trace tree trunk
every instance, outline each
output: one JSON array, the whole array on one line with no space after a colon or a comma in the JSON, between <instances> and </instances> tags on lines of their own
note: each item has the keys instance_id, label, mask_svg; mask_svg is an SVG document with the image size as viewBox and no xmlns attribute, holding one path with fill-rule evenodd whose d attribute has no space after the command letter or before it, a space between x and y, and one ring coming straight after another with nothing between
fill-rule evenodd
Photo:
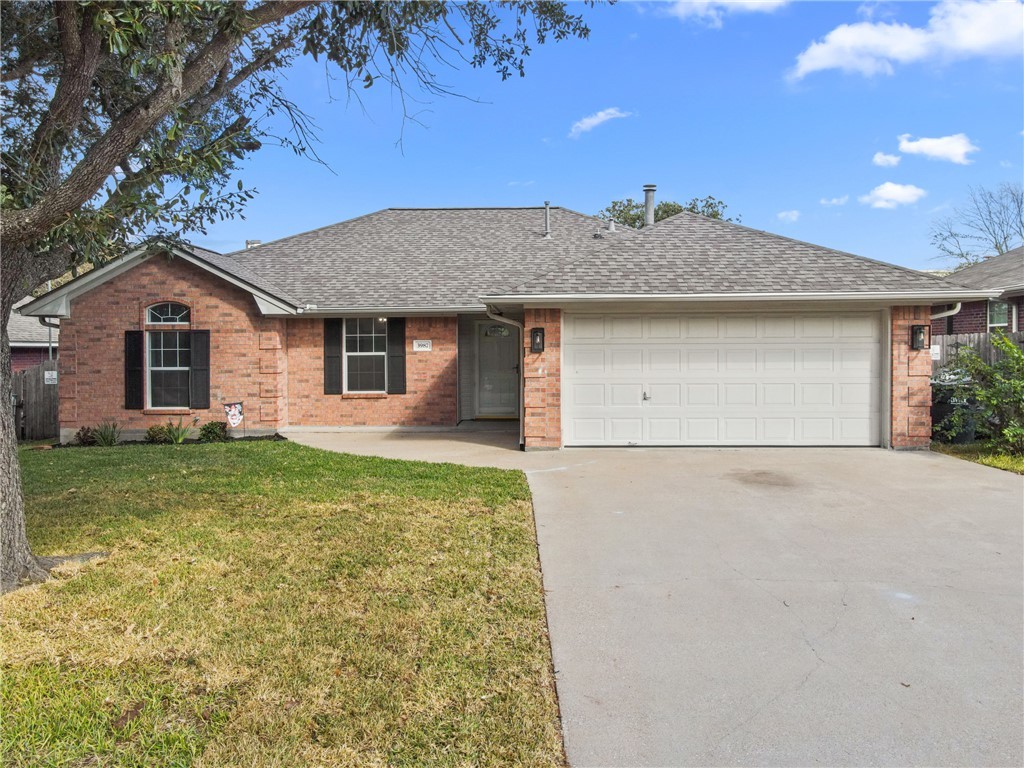
<instances>
[{"instance_id":1,"label":"tree trunk","mask_svg":"<svg viewBox=\"0 0 1024 768\"><path fill-rule=\"evenodd\" d=\"M11 352L7 327L13 300L8 298L9 292L4 290L0 299L0 320L2 324L2 343L0 347L0 593L6 593L26 581L43 581L49 576L33 555L29 546L26 533L23 496L17 443L12 404L12 375Z\"/></svg>"}]
</instances>

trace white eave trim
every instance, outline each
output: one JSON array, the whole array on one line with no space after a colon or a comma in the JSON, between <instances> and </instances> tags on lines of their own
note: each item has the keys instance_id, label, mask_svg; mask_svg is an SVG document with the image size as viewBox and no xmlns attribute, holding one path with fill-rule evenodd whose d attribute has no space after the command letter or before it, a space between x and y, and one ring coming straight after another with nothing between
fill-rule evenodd
<instances>
[{"instance_id":1,"label":"white eave trim","mask_svg":"<svg viewBox=\"0 0 1024 768\"><path fill-rule=\"evenodd\" d=\"M19 308L18 312L25 316L69 318L71 300L123 273L156 254L164 252L147 246L137 249L107 263ZM276 315L294 315L298 312L297 308L227 273L208 262L181 249L171 247L164 250L218 277L252 295L262 313Z\"/></svg>"},{"instance_id":2,"label":"white eave trim","mask_svg":"<svg viewBox=\"0 0 1024 768\"><path fill-rule=\"evenodd\" d=\"M863 292L743 293L690 294L549 294L484 296L480 299L487 304L551 305L557 303L634 302L702 302L785 301L824 301L943 302L996 298L1000 291L979 290Z\"/></svg>"},{"instance_id":3,"label":"white eave trim","mask_svg":"<svg viewBox=\"0 0 1024 768\"><path fill-rule=\"evenodd\" d=\"M465 314L469 313L478 314L484 314L487 308L484 304L473 305L413 306L369 307L308 307L298 310L303 317L360 317L377 316L386 317L431 316Z\"/></svg>"}]
</instances>

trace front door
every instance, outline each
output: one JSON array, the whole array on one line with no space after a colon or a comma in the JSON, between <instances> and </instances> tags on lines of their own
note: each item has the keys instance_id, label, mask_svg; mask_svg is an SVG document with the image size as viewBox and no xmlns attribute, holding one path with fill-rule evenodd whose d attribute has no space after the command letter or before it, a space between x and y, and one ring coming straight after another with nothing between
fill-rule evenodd
<instances>
[{"instance_id":1,"label":"front door","mask_svg":"<svg viewBox=\"0 0 1024 768\"><path fill-rule=\"evenodd\" d=\"M477 324L477 359L478 363L477 380L478 395L477 400L477 416L482 417L517 417L519 409L519 333L514 327L492 321L482 321Z\"/></svg>"}]
</instances>

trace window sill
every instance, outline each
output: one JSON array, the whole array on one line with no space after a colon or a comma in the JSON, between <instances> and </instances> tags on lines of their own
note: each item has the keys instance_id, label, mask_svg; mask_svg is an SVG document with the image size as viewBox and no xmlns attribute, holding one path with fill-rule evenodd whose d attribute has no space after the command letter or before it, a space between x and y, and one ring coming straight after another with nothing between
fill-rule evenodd
<instances>
[{"instance_id":1,"label":"window sill","mask_svg":"<svg viewBox=\"0 0 1024 768\"><path fill-rule=\"evenodd\" d=\"M387 393L379 392L356 392L352 393L344 393L341 395L342 399L384 399L387 397Z\"/></svg>"},{"instance_id":2,"label":"window sill","mask_svg":"<svg viewBox=\"0 0 1024 768\"><path fill-rule=\"evenodd\" d=\"M166 415L170 416L177 415L191 415L192 413L191 409L187 408L143 408L143 414L148 415Z\"/></svg>"}]
</instances>

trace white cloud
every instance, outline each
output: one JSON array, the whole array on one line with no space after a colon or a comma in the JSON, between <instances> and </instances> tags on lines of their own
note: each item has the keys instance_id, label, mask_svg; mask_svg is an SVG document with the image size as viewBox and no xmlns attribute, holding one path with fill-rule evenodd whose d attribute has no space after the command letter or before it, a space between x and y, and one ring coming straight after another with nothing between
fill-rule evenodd
<instances>
[{"instance_id":1,"label":"white cloud","mask_svg":"<svg viewBox=\"0 0 1024 768\"><path fill-rule=\"evenodd\" d=\"M533 180L526 181L509 181L506 186L513 187L528 187L534 185L535 181Z\"/></svg>"},{"instance_id":2,"label":"white cloud","mask_svg":"<svg viewBox=\"0 0 1024 768\"><path fill-rule=\"evenodd\" d=\"M872 163L877 166L884 167L893 167L898 165L901 159L898 155L893 155L882 152L876 152L872 159Z\"/></svg>"},{"instance_id":3,"label":"white cloud","mask_svg":"<svg viewBox=\"0 0 1024 768\"><path fill-rule=\"evenodd\" d=\"M910 134L903 134L898 137L900 151L907 154L921 154L930 158L944 160L963 165L970 164L971 160L966 155L979 150L977 146L973 145L966 134L960 133L953 135L937 138L923 138L912 140Z\"/></svg>"},{"instance_id":4,"label":"white cloud","mask_svg":"<svg viewBox=\"0 0 1024 768\"><path fill-rule=\"evenodd\" d=\"M583 133L588 132L600 125L612 119L626 118L634 114L630 112L625 112L616 107L611 107L582 118L572 125L568 137L575 139L580 137Z\"/></svg>"},{"instance_id":5,"label":"white cloud","mask_svg":"<svg viewBox=\"0 0 1024 768\"><path fill-rule=\"evenodd\" d=\"M873 208L892 209L902 205L907 205L915 203L926 195L926 191L912 184L898 184L891 182L886 182L874 188L870 193L858 198L861 203L869 205Z\"/></svg>"},{"instance_id":6,"label":"white cloud","mask_svg":"<svg viewBox=\"0 0 1024 768\"><path fill-rule=\"evenodd\" d=\"M794 223L799 219L801 214L799 210L789 210L785 211L782 211L777 214L777 218L781 221L790 223Z\"/></svg>"},{"instance_id":7,"label":"white cloud","mask_svg":"<svg viewBox=\"0 0 1024 768\"><path fill-rule=\"evenodd\" d=\"M696 19L713 28L721 28L724 14L729 13L756 12L772 12L781 7L788 4L789 0L675 0L668 9L668 13L682 20Z\"/></svg>"},{"instance_id":8,"label":"white cloud","mask_svg":"<svg viewBox=\"0 0 1024 768\"><path fill-rule=\"evenodd\" d=\"M849 195L844 195L840 197L830 198L822 198L819 203L824 206L844 206L849 200Z\"/></svg>"},{"instance_id":9,"label":"white cloud","mask_svg":"<svg viewBox=\"0 0 1024 768\"><path fill-rule=\"evenodd\" d=\"M1019 0L943 0L931 8L929 21L925 27L914 27L904 23L865 21L837 26L822 39L814 42L798 56L789 78L798 80L814 72L832 69L869 76L894 73L894 65L931 60L948 61L975 57L1020 56L1024 53L1024 3Z\"/></svg>"}]
</instances>

